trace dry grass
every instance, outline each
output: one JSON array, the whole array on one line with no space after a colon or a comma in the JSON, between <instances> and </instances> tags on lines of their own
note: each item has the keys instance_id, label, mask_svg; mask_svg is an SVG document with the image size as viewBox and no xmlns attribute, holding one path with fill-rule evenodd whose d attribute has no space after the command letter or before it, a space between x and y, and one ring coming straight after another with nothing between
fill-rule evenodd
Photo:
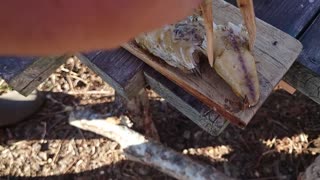
<instances>
[{"instance_id":1,"label":"dry grass","mask_svg":"<svg viewBox=\"0 0 320 180\"><path fill-rule=\"evenodd\" d=\"M169 179L171 178L151 168L125 160L117 143L91 133L79 130L68 125L67 120L70 111L78 108L90 108L106 117L116 116L126 113L125 109L114 101L114 90L78 61L71 59L38 88L47 93L47 99L45 105L34 115L26 121L15 126L0 129L0 175L4 177L48 177L66 179L72 178L79 179ZM153 118L162 143L195 159L213 165L228 175L242 179L295 179L299 173L307 167L320 152L320 124L319 120L320 114L320 106L300 94L290 95L281 91L276 91L267 101L254 118L245 131L232 126L228 127L219 137L213 137L206 133L160 98L156 93L150 92L150 102Z\"/></svg>"}]
</instances>

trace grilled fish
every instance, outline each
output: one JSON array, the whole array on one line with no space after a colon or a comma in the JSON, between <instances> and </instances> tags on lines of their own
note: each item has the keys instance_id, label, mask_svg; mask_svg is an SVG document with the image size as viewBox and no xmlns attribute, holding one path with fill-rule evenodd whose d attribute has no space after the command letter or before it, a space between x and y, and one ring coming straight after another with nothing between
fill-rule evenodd
<instances>
[{"instance_id":1,"label":"grilled fish","mask_svg":"<svg viewBox=\"0 0 320 180\"><path fill-rule=\"evenodd\" d=\"M214 61L209 63L215 70L226 82L237 96L241 97L245 106L250 107L256 105L259 99L260 94L258 77L255 63L255 59L251 50L250 51L251 46L248 32L244 26L237 26L231 23L224 25L216 25L212 22L212 27L214 27L213 37L210 39L214 41L214 46L212 51L208 51L205 21L201 16L193 15L184 20L172 25L168 25L162 28L152 32L142 34L135 39L137 44L152 54L160 58L170 65L178 68L186 72L199 73L199 54L204 54L208 56L207 52L213 53Z\"/></svg>"},{"instance_id":2,"label":"grilled fish","mask_svg":"<svg viewBox=\"0 0 320 180\"><path fill-rule=\"evenodd\" d=\"M135 38L136 42L143 48L154 55L161 58L170 65L178 68L182 70L187 73L191 72L192 73L196 72L199 73L198 62L199 64L199 53L204 51L202 45L205 39L205 34L204 27L201 21L195 20L194 17L189 17L188 19L178 22L177 24L165 26L164 28L153 31L154 32L145 33Z\"/></svg>"}]
</instances>

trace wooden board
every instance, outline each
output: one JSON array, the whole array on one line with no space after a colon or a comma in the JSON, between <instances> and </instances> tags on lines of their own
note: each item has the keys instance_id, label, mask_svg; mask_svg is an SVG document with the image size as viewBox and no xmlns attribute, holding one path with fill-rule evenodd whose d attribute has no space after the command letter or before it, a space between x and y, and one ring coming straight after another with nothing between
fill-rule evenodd
<instances>
[{"instance_id":1,"label":"wooden board","mask_svg":"<svg viewBox=\"0 0 320 180\"><path fill-rule=\"evenodd\" d=\"M68 55L64 55L62 56L37 58L33 57L0 57L0 75L13 89L26 96L36 89L38 85L39 85L43 82L60 66L71 56Z\"/></svg>"},{"instance_id":2,"label":"wooden board","mask_svg":"<svg viewBox=\"0 0 320 180\"><path fill-rule=\"evenodd\" d=\"M308 0L254 0L254 4L256 16L260 19L295 37L299 35L312 20L320 10L320 0L315 0L312 2ZM236 0L225 0L227 1L235 5L236 5Z\"/></svg>"},{"instance_id":3,"label":"wooden board","mask_svg":"<svg viewBox=\"0 0 320 180\"><path fill-rule=\"evenodd\" d=\"M163 98L174 107L190 119L196 124L203 129L212 135L217 136L228 126L229 122L227 121L214 111L210 111L212 110L193 96L185 91L181 88L153 69L148 66L145 70L145 75L147 82L153 90L159 94Z\"/></svg>"},{"instance_id":4,"label":"wooden board","mask_svg":"<svg viewBox=\"0 0 320 180\"><path fill-rule=\"evenodd\" d=\"M202 66L202 78L191 75L187 75L176 69L163 63L162 61L140 49L135 43L129 43L123 46L124 48L131 52L152 67L156 69L162 74L202 101L202 102L233 123L241 127L246 126L257 111L287 71L299 54L302 48L301 43L287 34L257 19L257 40L255 46L255 57L258 62L257 69L258 70L261 88L261 97L259 103L254 107L243 111L239 111L236 106L228 102L235 102L239 100L227 85L216 73L207 66ZM224 24L228 22L232 22L236 24L241 24L242 20L239 10L229 3L224 3L220 1L213 1L215 21L218 24Z\"/></svg>"},{"instance_id":5,"label":"wooden board","mask_svg":"<svg viewBox=\"0 0 320 180\"><path fill-rule=\"evenodd\" d=\"M320 50L319 52L320 44L320 13L302 36L301 38L301 42L302 42L304 46L304 50L303 51L298 59L298 63L299 62L307 67L319 75L320 75Z\"/></svg>"},{"instance_id":6,"label":"wooden board","mask_svg":"<svg viewBox=\"0 0 320 180\"><path fill-rule=\"evenodd\" d=\"M301 63L295 63L289 70L283 79L307 96L316 102L320 103L319 93L320 80L320 74L317 70L319 66L320 60L318 49L319 43L315 37L319 37L319 29L320 1L309 2L308 0L293 0L289 1L277 0L273 0L265 1L255 0L254 3L257 17L295 37L300 39L304 47L302 52L297 60ZM235 5L236 0L227 0Z\"/></svg>"},{"instance_id":7,"label":"wooden board","mask_svg":"<svg viewBox=\"0 0 320 180\"><path fill-rule=\"evenodd\" d=\"M125 50L121 48L109 51L100 51L84 54L77 54L76 56L85 64L105 80L109 84L122 96L128 99L133 97L138 94L141 89L145 87L145 83L142 70L144 66L143 62Z\"/></svg>"},{"instance_id":8,"label":"wooden board","mask_svg":"<svg viewBox=\"0 0 320 180\"><path fill-rule=\"evenodd\" d=\"M115 87L116 92L121 94L125 97L136 95L139 88L132 89L124 87L132 87L137 85L141 88L148 85L169 103L178 110L206 131L212 135L218 135L228 126L229 122L225 120L215 112L209 110L211 109L197 99L169 80L151 68L142 61L134 56L126 50L120 49L115 51L99 51L76 55L94 71L98 73L105 81ZM140 78L132 78L139 75L143 72L147 81L146 84L140 85ZM131 75L128 77L122 74L120 75L113 70L120 68L119 67L123 62L121 69ZM114 52L121 51L120 55ZM131 66L122 66L128 63ZM127 92L123 91L127 88Z\"/></svg>"},{"instance_id":9,"label":"wooden board","mask_svg":"<svg viewBox=\"0 0 320 180\"><path fill-rule=\"evenodd\" d=\"M291 67L291 68L284 78L284 80L301 92L319 104L320 104L320 76L314 72L297 62Z\"/></svg>"}]
</instances>

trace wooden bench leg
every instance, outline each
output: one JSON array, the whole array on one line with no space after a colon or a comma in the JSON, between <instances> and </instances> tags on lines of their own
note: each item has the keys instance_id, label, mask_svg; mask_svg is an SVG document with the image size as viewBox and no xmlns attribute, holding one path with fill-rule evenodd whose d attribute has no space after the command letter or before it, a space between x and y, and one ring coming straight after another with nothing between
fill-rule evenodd
<instances>
[{"instance_id":1,"label":"wooden bench leg","mask_svg":"<svg viewBox=\"0 0 320 180\"><path fill-rule=\"evenodd\" d=\"M172 82L167 79L159 73L154 70L150 68L146 68L145 75L147 82L151 87L155 91L169 103L183 114L186 116L203 129L212 135L218 136L228 125L230 123L227 121L207 106L202 103L194 97Z\"/></svg>"},{"instance_id":2,"label":"wooden bench leg","mask_svg":"<svg viewBox=\"0 0 320 180\"><path fill-rule=\"evenodd\" d=\"M148 95L146 89L142 89L137 95L129 100L118 94L116 94L115 102L117 105L117 107L119 107L123 110L125 109L128 113L128 115L133 122L134 122L135 128L144 131L145 136L152 138L153 140L160 141L160 138L157 130L152 117Z\"/></svg>"}]
</instances>

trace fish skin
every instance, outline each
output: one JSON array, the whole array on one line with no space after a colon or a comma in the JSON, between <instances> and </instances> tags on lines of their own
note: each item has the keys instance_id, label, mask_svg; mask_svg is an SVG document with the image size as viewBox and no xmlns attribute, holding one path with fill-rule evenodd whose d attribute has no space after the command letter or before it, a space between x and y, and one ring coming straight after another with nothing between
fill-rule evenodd
<instances>
[{"instance_id":1,"label":"fish skin","mask_svg":"<svg viewBox=\"0 0 320 180\"><path fill-rule=\"evenodd\" d=\"M168 25L160 29L148 33L144 33L135 38L135 40L141 47L157 57L159 57L167 63L172 66L178 68L187 73L197 72L199 68L199 53L203 51L201 46L205 38L205 34L204 27L201 22L197 21L194 17L192 17L173 25Z\"/></svg>"}]
</instances>

